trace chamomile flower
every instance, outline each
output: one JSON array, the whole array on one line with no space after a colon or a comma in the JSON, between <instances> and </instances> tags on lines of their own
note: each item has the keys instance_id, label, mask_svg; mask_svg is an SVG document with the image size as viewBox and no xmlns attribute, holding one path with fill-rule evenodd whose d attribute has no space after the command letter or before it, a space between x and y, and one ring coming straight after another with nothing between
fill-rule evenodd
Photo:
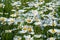
<instances>
[{"instance_id":1,"label":"chamomile flower","mask_svg":"<svg viewBox=\"0 0 60 40\"><path fill-rule=\"evenodd\" d=\"M51 37L46 40L56 40L56 38L55 37Z\"/></svg>"},{"instance_id":2,"label":"chamomile flower","mask_svg":"<svg viewBox=\"0 0 60 40\"><path fill-rule=\"evenodd\" d=\"M28 26L26 25L24 26L23 26L21 31L18 32L20 33L26 33L27 31Z\"/></svg>"},{"instance_id":3,"label":"chamomile flower","mask_svg":"<svg viewBox=\"0 0 60 40\"><path fill-rule=\"evenodd\" d=\"M57 22L55 20L50 22L51 26L56 26L57 24Z\"/></svg>"},{"instance_id":4,"label":"chamomile flower","mask_svg":"<svg viewBox=\"0 0 60 40\"><path fill-rule=\"evenodd\" d=\"M18 10L18 13L21 13L27 11L25 10Z\"/></svg>"},{"instance_id":5,"label":"chamomile flower","mask_svg":"<svg viewBox=\"0 0 60 40\"><path fill-rule=\"evenodd\" d=\"M11 33L13 31L11 30L5 30L5 33Z\"/></svg>"},{"instance_id":6,"label":"chamomile flower","mask_svg":"<svg viewBox=\"0 0 60 40\"><path fill-rule=\"evenodd\" d=\"M24 35L25 40L33 40L33 36L32 38L31 35L26 35L28 36Z\"/></svg>"},{"instance_id":7,"label":"chamomile flower","mask_svg":"<svg viewBox=\"0 0 60 40\"><path fill-rule=\"evenodd\" d=\"M15 6L19 5L20 7L21 3L22 2L18 1L16 2L15 2L10 5Z\"/></svg>"},{"instance_id":8,"label":"chamomile flower","mask_svg":"<svg viewBox=\"0 0 60 40\"><path fill-rule=\"evenodd\" d=\"M9 25L15 22L15 19L14 18L10 18L8 19L7 20L7 21Z\"/></svg>"},{"instance_id":9,"label":"chamomile flower","mask_svg":"<svg viewBox=\"0 0 60 40\"><path fill-rule=\"evenodd\" d=\"M12 14L9 16L13 17L17 17L17 14Z\"/></svg>"},{"instance_id":10,"label":"chamomile flower","mask_svg":"<svg viewBox=\"0 0 60 40\"><path fill-rule=\"evenodd\" d=\"M42 22L36 22L33 24L38 25L42 24L40 23Z\"/></svg>"},{"instance_id":11,"label":"chamomile flower","mask_svg":"<svg viewBox=\"0 0 60 40\"><path fill-rule=\"evenodd\" d=\"M0 17L0 21L4 22L4 20L5 22L7 18L3 17Z\"/></svg>"},{"instance_id":12,"label":"chamomile flower","mask_svg":"<svg viewBox=\"0 0 60 40\"><path fill-rule=\"evenodd\" d=\"M33 19L29 18L28 18L24 20L28 23L32 23L33 21Z\"/></svg>"},{"instance_id":13,"label":"chamomile flower","mask_svg":"<svg viewBox=\"0 0 60 40\"><path fill-rule=\"evenodd\" d=\"M42 20L37 17L34 17L34 21L39 22Z\"/></svg>"},{"instance_id":14,"label":"chamomile flower","mask_svg":"<svg viewBox=\"0 0 60 40\"><path fill-rule=\"evenodd\" d=\"M12 39L15 40L20 40L23 39L19 36L16 36Z\"/></svg>"},{"instance_id":15,"label":"chamomile flower","mask_svg":"<svg viewBox=\"0 0 60 40\"><path fill-rule=\"evenodd\" d=\"M53 8L51 7L47 7L48 10L53 10Z\"/></svg>"},{"instance_id":16,"label":"chamomile flower","mask_svg":"<svg viewBox=\"0 0 60 40\"><path fill-rule=\"evenodd\" d=\"M44 27L48 26L48 24L43 24Z\"/></svg>"},{"instance_id":17,"label":"chamomile flower","mask_svg":"<svg viewBox=\"0 0 60 40\"><path fill-rule=\"evenodd\" d=\"M37 16L38 15L38 11L36 10L32 10L32 14L33 12L34 16Z\"/></svg>"},{"instance_id":18,"label":"chamomile flower","mask_svg":"<svg viewBox=\"0 0 60 40\"><path fill-rule=\"evenodd\" d=\"M17 10L13 9L10 11L17 12L15 11Z\"/></svg>"},{"instance_id":19,"label":"chamomile flower","mask_svg":"<svg viewBox=\"0 0 60 40\"><path fill-rule=\"evenodd\" d=\"M36 38L38 38L42 37L41 33L39 36L38 34L33 36Z\"/></svg>"},{"instance_id":20,"label":"chamomile flower","mask_svg":"<svg viewBox=\"0 0 60 40\"><path fill-rule=\"evenodd\" d=\"M20 33L24 33L28 32L30 34L34 34L34 30L33 30L32 26L30 26L24 25L26 26L23 26L21 31L18 32Z\"/></svg>"},{"instance_id":21,"label":"chamomile flower","mask_svg":"<svg viewBox=\"0 0 60 40\"><path fill-rule=\"evenodd\" d=\"M33 7L34 6L34 2L29 2L28 5L29 7Z\"/></svg>"},{"instance_id":22,"label":"chamomile flower","mask_svg":"<svg viewBox=\"0 0 60 40\"><path fill-rule=\"evenodd\" d=\"M29 34L34 34L34 32L33 27L29 26L28 29L27 29Z\"/></svg>"},{"instance_id":23,"label":"chamomile flower","mask_svg":"<svg viewBox=\"0 0 60 40\"><path fill-rule=\"evenodd\" d=\"M53 34L56 33L60 33L60 29L51 29L47 31L51 33Z\"/></svg>"},{"instance_id":24,"label":"chamomile flower","mask_svg":"<svg viewBox=\"0 0 60 40\"><path fill-rule=\"evenodd\" d=\"M41 4L37 3L33 5L36 7L40 7L38 6Z\"/></svg>"}]
</instances>

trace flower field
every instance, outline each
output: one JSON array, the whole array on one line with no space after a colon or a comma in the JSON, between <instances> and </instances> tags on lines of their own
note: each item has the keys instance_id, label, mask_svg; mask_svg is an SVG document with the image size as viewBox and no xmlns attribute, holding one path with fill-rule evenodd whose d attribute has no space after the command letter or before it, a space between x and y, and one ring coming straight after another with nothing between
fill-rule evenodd
<instances>
[{"instance_id":1,"label":"flower field","mask_svg":"<svg viewBox=\"0 0 60 40\"><path fill-rule=\"evenodd\" d=\"M60 40L60 0L0 0L0 40Z\"/></svg>"}]
</instances>

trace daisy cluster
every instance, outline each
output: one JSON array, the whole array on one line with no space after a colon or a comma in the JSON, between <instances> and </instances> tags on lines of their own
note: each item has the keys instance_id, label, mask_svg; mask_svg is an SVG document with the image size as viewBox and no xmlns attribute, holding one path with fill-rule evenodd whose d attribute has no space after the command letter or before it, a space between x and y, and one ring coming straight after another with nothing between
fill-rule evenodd
<instances>
[{"instance_id":1,"label":"daisy cluster","mask_svg":"<svg viewBox=\"0 0 60 40\"><path fill-rule=\"evenodd\" d=\"M46 1L44 0L38 0L30 1L26 0L28 1L22 0L16 0L18 1L14 0L9 0L11 1L7 0L1 0L0 7L0 11L1 9L0 14L0 28L1 30L0 35L1 35L0 39L4 40L10 40L8 38L6 39L6 36L5 39L3 39L2 35L4 34L2 33L7 34L12 33L14 36L10 39L13 40L44 40L44 38L47 40L53 40L60 39L60 29L57 28L60 28L60 14L59 16L60 12L59 13L60 8L59 10L60 4L60 0L51 0L51 1L46 3L47 0ZM48 30L45 32L43 31ZM52 37L51 35L52 33Z\"/></svg>"}]
</instances>

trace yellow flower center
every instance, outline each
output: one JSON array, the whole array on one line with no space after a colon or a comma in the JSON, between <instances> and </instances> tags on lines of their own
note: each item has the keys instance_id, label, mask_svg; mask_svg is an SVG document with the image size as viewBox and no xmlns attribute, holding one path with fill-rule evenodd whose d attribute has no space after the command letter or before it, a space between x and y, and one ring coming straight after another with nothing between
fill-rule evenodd
<instances>
[{"instance_id":1,"label":"yellow flower center","mask_svg":"<svg viewBox=\"0 0 60 40\"><path fill-rule=\"evenodd\" d=\"M52 29L52 32L55 33L55 31L56 30Z\"/></svg>"},{"instance_id":2,"label":"yellow flower center","mask_svg":"<svg viewBox=\"0 0 60 40\"><path fill-rule=\"evenodd\" d=\"M14 22L13 18L11 21L10 19L10 22Z\"/></svg>"},{"instance_id":3,"label":"yellow flower center","mask_svg":"<svg viewBox=\"0 0 60 40\"><path fill-rule=\"evenodd\" d=\"M30 18L29 20L28 18L27 22L31 22Z\"/></svg>"},{"instance_id":4,"label":"yellow flower center","mask_svg":"<svg viewBox=\"0 0 60 40\"><path fill-rule=\"evenodd\" d=\"M25 28L24 26L23 30L27 30L26 26Z\"/></svg>"},{"instance_id":5,"label":"yellow flower center","mask_svg":"<svg viewBox=\"0 0 60 40\"><path fill-rule=\"evenodd\" d=\"M6 19L2 17L3 18L0 18L1 21L4 21Z\"/></svg>"},{"instance_id":6,"label":"yellow flower center","mask_svg":"<svg viewBox=\"0 0 60 40\"><path fill-rule=\"evenodd\" d=\"M33 30L30 28L28 28L28 31L31 32Z\"/></svg>"}]
</instances>

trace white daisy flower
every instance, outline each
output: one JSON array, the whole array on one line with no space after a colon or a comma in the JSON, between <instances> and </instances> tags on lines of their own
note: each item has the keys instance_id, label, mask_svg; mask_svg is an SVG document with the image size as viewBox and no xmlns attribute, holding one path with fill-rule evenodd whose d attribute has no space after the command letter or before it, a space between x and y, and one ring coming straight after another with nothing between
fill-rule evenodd
<instances>
[{"instance_id":1,"label":"white daisy flower","mask_svg":"<svg viewBox=\"0 0 60 40\"><path fill-rule=\"evenodd\" d=\"M33 36L32 38L31 35L26 35L28 36L24 35L25 40L33 40Z\"/></svg>"},{"instance_id":2,"label":"white daisy flower","mask_svg":"<svg viewBox=\"0 0 60 40\"><path fill-rule=\"evenodd\" d=\"M18 32L20 33L24 33L28 32L30 34L34 34L34 30L33 30L32 26L30 26L24 25L26 26L23 26L21 31Z\"/></svg>"},{"instance_id":3,"label":"white daisy flower","mask_svg":"<svg viewBox=\"0 0 60 40\"><path fill-rule=\"evenodd\" d=\"M26 25L22 27L22 31L19 31L19 33L26 33L27 31L28 26Z\"/></svg>"},{"instance_id":4,"label":"white daisy flower","mask_svg":"<svg viewBox=\"0 0 60 40\"><path fill-rule=\"evenodd\" d=\"M38 6L41 4L37 3L33 5L36 7L40 7Z\"/></svg>"},{"instance_id":5,"label":"white daisy flower","mask_svg":"<svg viewBox=\"0 0 60 40\"><path fill-rule=\"evenodd\" d=\"M53 8L51 7L47 7L48 10L53 10Z\"/></svg>"},{"instance_id":6,"label":"white daisy flower","mask_svg":"<svg viewBox=\"0 0 60 40\"><path fill-rule=\"evenodd\" d=\"M51 29L47 31L51 33L53 34L56 33L60 33L60 29Z\"/></svg>"},{"instance_id":7,"label":"white daisy flower","mask_svg":"<svg viewBox=\"0 0 60 40\"><path fill-rule=\"evenodd\" d=\"M39 14L43 14L44 11L39 11Z\"/></svg>"},{"instance_id":8,"label":"white daisy flower","mask_svg":"<svg viewBox=\"0 0 60 40\"><path fill-rule=\"evenodd\" d=\"M16 12L16 10L14 9L10 10Z\"/></svg>"},{"instance_id":9,"label":"white daisy flower","mask_svg":"<svg viewBox=\"0 0 60 40\"><path fill-rule=\"evenodd\" d=\"M28 29L27 29L29 34L34 34L34 32L33 28L29 26Z\"/></svg>"},{"instance_id":10,"label":"white daisy flower","mask_svg":"<svg viewBox=\"0 0 60 40\"><path fill-rule=\"evenodd\" d=\"M17 14L12 14L9 16L13 17L17 17Z\"/></svg>"},{"instance_id":11,"label":"white daisy flower","mask_svg":"<svg viewBox=\"0 0 60 40\"><path fill-rule=\"evenodd\" d=\"M20 7L21 3L22 2L18 1L11 4L13 6L19 5Z\"/></svg>"},{"instance_id":12,"label":"white daisy flower","mask_svg":"<svg viewBox=\"0 0 60 40\"><path fill-rule=\"evenodd\" d=\"M33 24L38 25L42 24L40 23L42 22L36 22Z\"/></svg>"},{"instance_id":13,"label":"white daisy flower","mask_svg":"<svg viewBox=\"0 0 60 40\"><path fill-rule=\"evenodd\" d=\"M9 25L15 22L15 19L14 18L10 18L8 19L7 20L7 21Z\"/></svg>"},{"instance_id":14,"label":"white daisy flower","mask_svg":"<svg viewBox=\"0 0 60 40\"><path fill-rule=\"evenodd\" d=\"M17 32L19 33L26 33L28 31L26 30L22 30L22 31Z\"/></svg>"},{"instance_id":15,"label":"white daisy flower","mask_svg":"<svg viewBox=\"0 0 60 40\"><path fill-rule=\"evenodd\" d=\"M32 23L33 21L33 19L29 18L28 18L24 20L28 23Z\"/></svg>"},{"instance_id":16,"label":"white daisy flower","mask_svg":"<svg viewBox=\"0 0 60 40\"><path fill-rule=\"evenodd\" d=\"M34 35L35 38L39 38L43 36L41 35Z\"/></svg>"},{"instance_id":17,"label":"white daisy flower","mask_svg":"<svg viewBox=\"0 0 60 40\"><path fill-rule=\"evenodd\" d=\"M19 13L27 11L25 10L18 10Z\"/></svg>"},{"instance_id":18,"label":"white daisy flower","mask_svg":"<svg viewBox=\"0 0 60 40\"><path fill-rule=\"evenodd\" d=\"M32 18L35 20L33 21L39 22L42 20L37 17Z\"/></svg>"},{"instance_id":19,"label":"white daisy flower","mask_svg":"<svg viewBox=\"0 0 60 40\"><path fill-rule=\"evenodd\" d=\"M57 22L55 20L50 22L50 26L56 26L57 24Z\"/></svg>"},{"instance_id":20,"label":"white daisy flower","mask_svg":"<svg viewBox=\"0 0 60 40\"><path fill-rule=\"evenodd\" d=\"M51 37L46 40L56 40L56 38L55 37Z\"/></svg>"},{"instance_id":21,"label":"white daisy flower","mask_svg":"<svg viewBox=\"0 0 60 40\"><path fill-rule=\"evenodd\" d=\"M43 24L44 27L48 26L48 24Z\"/></svg>"},{"instance_id":22,"label":"white daisy flower","mask_svg":"<svg viewBox=\"0 0 60 40\"><path fill-rule=\"evenodd\" d=\"M16 36L12 39L15 40L20 40L23 39L19 36Z\"/></svg>"},{"instance_id":23,"label":"white daisy flower","mask_svg":"<svg viewBox=\"0 0 60 40\"><path fill-rule=\"evenodd\" d=\"M36 10L32 10L32 14L33 12L34 16L37 16L38 15L38 11Z\"/></svg>"},{"instance_id":24,"label":"white daisy flower","mask_svg":"<svg viewBox=\"0 0 60 40\"><path fill-rule=\"evenodd\" d=\"M29 7L33 7L34 5L33 1L32 3L31 1L29 4L28 2Z\"/></svg>"},{"instance_id":25,"label":"white daisy flower","mask_svg":"<svg viewBox=\"0 0 60 40\"><path fill-rule=\"evenodd\" d=\"M28 33L31 34L33 35L34 33L34 31Z\"/></svg>"},{"instance_id":26,"label":"white daisy flower","mask_svg":"<svg viewBox=\"0 0 60 40\"><path fill-rule=\"evenodd\" d=\"M5 22L7 18L3 17L0 17L0 21L4 22L4 20Z\"/></svg>"},{"instance_id":27,"label":"white daisy flower","mask_svg":"<svg viewBox=\"0 0 60 40\"><path fill-rule=\"evenodd\" d=\"M5 33L11 33L13 31L11 30L5 30Z\"/></svg>"}]
</instances>

